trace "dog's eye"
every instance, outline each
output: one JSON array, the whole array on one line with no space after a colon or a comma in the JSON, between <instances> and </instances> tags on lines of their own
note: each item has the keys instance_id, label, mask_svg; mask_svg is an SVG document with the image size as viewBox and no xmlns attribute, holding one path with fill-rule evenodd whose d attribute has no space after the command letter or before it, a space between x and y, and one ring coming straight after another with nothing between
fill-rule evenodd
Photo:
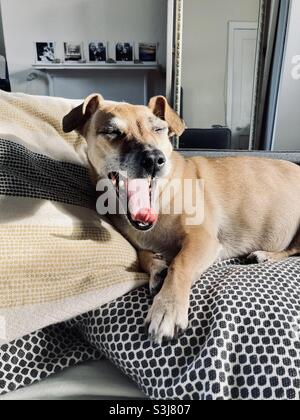
<instances>
[{"instance_id":1,"label":"dog's eye","mask_svg":"<svg viewBox=\"0 0 300 420\"><path fill-rule=\"evenodd\" d=\"M164 133L167 129L167 127L156 127L155 129L154 127L154 131L159 134Z\"/></svg>"},{"instance_id":2,"label":"dog's eye","mask_svg":"<svg viewBox=\"0 0 300 420\"><path fill-rule=\"evenodd\" d=\"M106 129L108 130L100 130L96 133L99 135L112 138L113 136L113 138L122 136L122 134L120 130Z\"/></svg>"}]
</instances>

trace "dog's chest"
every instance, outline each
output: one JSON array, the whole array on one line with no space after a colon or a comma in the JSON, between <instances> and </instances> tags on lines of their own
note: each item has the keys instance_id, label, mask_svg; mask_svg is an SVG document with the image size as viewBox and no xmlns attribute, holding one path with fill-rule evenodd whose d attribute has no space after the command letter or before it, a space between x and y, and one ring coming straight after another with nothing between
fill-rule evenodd
<instances>
[{"instance_id":1,"label":"dog's chest","mask_svg":"<svg viewBox=\"0 0 300 420\"><path fill-rule=\"evenodd\" d=\"M172 260L177 255L181 248L182 244L182 236L179 229L175 228L179 224L172 222L167 225L163 222L159 222L150 232L140 232L135 229L120 217L116 217L113 222L121 233L131 242L136 249L142 250L146 250L161 254L168 260Z\"/></svg>"}]
</instances>

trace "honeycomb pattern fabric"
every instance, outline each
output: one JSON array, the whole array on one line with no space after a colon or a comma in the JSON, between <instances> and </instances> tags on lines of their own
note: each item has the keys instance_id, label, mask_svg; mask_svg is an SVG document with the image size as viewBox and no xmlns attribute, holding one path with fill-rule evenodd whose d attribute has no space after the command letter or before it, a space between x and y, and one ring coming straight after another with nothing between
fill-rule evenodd
<instances>
[{"instance_id":1,"label":"honeycomb pattern fabric","mask_svg":"<svg viewBox=\"0 0 300 420\"><path fill-rule=\"evenodd\" d=\"M53 374L60 372L67 367L71 367L90 360L98 360L102 357L98 350L88 344L83 342L76 328L71 328L64 324L59 324L31 334L8 345L5 345L0 348L0 395L5 394L38 382Z\"/></svg>"},{"instance_id":2,"label":"honeycomb pattern fabric","mask_svg":"<svg viewBox=\"0 0 300 420\"><path fill-rule=\"evenodd\" d=\"M147 288L140 288L98 309L75 318L66 323L34 334L1 349L0 386L2 393L22 387L50 375L56 371L79 362L88 357L95 358L103 354L138 384L140 389L151 399L210 400L224 399L243 400L267 399L300 400L300 258L293 258L274 264L249 265L245 260L232 260L218 263L206 272L192 290L189 328L181 339L155 346L149 339L144 328L144 322L151 303Z\"/></svg>"},{"instance_id":3,"label":"honeycomb pattern fabric","mask_svg":"<svg viewBox=\"0 0 300 420\"><path fill-rule=\"evenodd\" d=\"M144 321L150 306L151 302L146 288L137 290L100 309L73 321L71 325L77 324L85 340L99 349L117 366L135 381L143 392L152 399L201 399L205 400L230 399L269 399L300 400L300 258L293 258L274 264L249 265L244 261L234 260L220 263L211 268L194 287L192 293L190 315L190 327L180 339L163 345L153 345L145 334Z\"/></svg>"}]
</instances>

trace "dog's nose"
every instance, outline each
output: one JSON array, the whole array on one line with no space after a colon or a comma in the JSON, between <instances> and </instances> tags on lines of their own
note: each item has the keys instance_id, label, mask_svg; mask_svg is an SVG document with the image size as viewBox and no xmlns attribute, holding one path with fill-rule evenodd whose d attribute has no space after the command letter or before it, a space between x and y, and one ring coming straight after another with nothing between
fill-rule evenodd
<instances>
[{"instance_id":1,"label":"dog's nose","mask_svg":"<svg viewBox=\"0 0 300 420\"><path fill-rule=\"evenodd\" d=\"M160 170L164 167L166 163L166 159L164 155L161 151L157 150L150 150L152 151L147 151L143 152L142 161L142 165L144 170L145 169L149 175L155 177Z\"/></svg>"}]
</instances>

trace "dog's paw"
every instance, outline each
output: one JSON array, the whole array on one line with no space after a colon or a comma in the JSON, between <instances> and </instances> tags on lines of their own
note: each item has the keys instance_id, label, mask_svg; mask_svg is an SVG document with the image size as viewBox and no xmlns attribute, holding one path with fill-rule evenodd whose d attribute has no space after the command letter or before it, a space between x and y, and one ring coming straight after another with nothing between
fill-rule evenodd
<instances>
[{"instance_id":1,"label":"dog's paw","mask_svg":"<svg viewBox=\"0 0 300 420\"><path fill-rule=\"evenodd\" d=\"M169 341L181 335L188 327L188 303L184 304L171 297L164 296L160 293L156 297L147 317L146 323L149 327L149 333L152 340L160 345L164 341Z\"/></svg>"},{"instance_id":2,"label":"dog's paw","mask_svg":"<svg viewBox=\"0 0 300 420\"><path fill-rule=\"evenodd\" d=\"M276 253L261 251L256 251L258 252L254 252L249 255L248 258L249 259L258 263L273 263L279 260L280 259L279 255L282 257L280 254L281 253Z\"/></svg>"}]
</instances>

